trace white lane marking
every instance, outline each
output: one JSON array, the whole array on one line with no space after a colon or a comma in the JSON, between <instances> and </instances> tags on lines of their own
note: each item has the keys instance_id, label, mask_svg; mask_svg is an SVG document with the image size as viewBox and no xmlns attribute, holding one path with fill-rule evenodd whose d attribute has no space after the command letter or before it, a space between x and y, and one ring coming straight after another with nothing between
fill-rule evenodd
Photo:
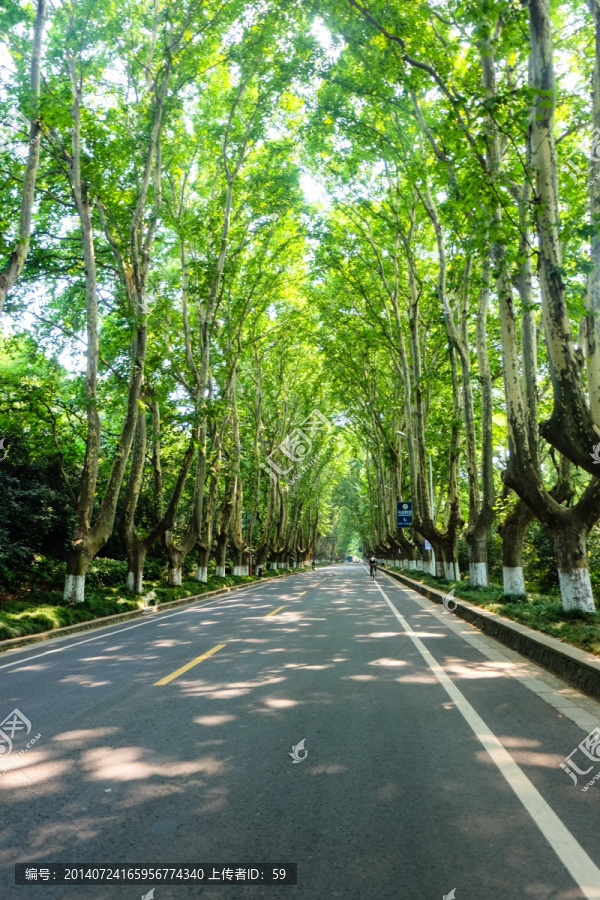
<instances>
[{"instance_id":1,"label":"white lane marking","mask_svg":"<svg viewBox=\"0 0 600 900\"><path fill-rule=\"evenodd\" d=\"M379 590L393 613L424 659L498 768L586 898L590 900L600 900L600 870L546 802L543 797L505 749L501 743L398 611L378 583Z\"/></svg>"},{"instance_id":2,"label":"white lane marking","mask_svg":"<svg viewBox=\"0 0 600 900\"><path fill-rule=\"evenodd\" d=\"M145 619L141 622L109 633L102 632L94 637L75 643L67 643L68 638L65 639L65 643L60 647L45 651L34 656L24 657L9 663L0 666L0 670L16 665L25 664L31 661L53 653L57 653L67 649L71 649L103 638L111 638L132 629L167 619L190 611L198 607L199 604L206 601L199 600L174 613L168 614L157 613L151 618ZM234 597L229 593L209 599L208 605L214 601L217 602L224 599L233 599ZM247 593L260 587L257 585L252 585L247 588L242 588L232 594L242 593ZM19 652L18 649L13 652Z\"/></svg>"},{"instance_id":3,"label":"white lane marking","mask_svg":"<svg viewBox=\"0 0 600 900\"><path fill-rule=\"evenodd\" d=\"M492 662L502 664L502 674L509 675L538 698L549 705L564 717L568 718L587 734L595 728L600 720L600 703L582 694L569 686L565 694L565 683L548 671L543 670L531 661L472 626L463 619L455 616L448 617L443 615L439 605L419 594L412 588L395 581L386 573L392 585L402 591L407 592L411 600L438 622L449 628L459 637Z\"/></svg>"}]
</instances>

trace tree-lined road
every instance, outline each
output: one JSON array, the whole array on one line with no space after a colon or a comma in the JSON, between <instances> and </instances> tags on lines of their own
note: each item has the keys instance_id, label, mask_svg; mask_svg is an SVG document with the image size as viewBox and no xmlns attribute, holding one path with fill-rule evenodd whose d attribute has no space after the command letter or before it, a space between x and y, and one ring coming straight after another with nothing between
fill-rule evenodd
<instances>
[{"instance_id":1,"label":"tree-lined road","mask_svg":"<svg viewBox=\"0 0 600 900\"><path fill-rule=\"evenodd\" d=\"M558 765L600 721L600 706L381 573L373 585L363 566L345 564L270 582L122 626L44 644L0 657L0 719L17 707L42 737L21 757L15 758L29 738L17 733L11 756L17 763L0 777L3 806L0 889L2 898L139 898L149 886L14 886L15 862L175 863L298 863L297 887L247 887L156 886L155 898L347 898L440 900L454 889L456 900L569 900L600 895L600 838L596 824L600 783L583 793ZM296 764L288 754L303 739L308 756Z\"/></svg>"}]
</instances>

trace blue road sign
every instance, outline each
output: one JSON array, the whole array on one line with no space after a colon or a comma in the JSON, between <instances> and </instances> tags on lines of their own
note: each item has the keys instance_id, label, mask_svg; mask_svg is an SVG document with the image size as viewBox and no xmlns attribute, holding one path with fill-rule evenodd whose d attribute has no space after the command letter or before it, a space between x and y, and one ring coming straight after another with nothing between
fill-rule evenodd
<instances>
[{"instance_id":1,"label":"blue road sign","mask_svg":"<svg viewBox=\"0 0 600 900\"><path fill-rule=\"evenodd\" d=\"M397 504L397 527L409 527L412 523L412 502L398 501Z\"/></svg>"},{"instance_id":2,"label":"blue road sign","mask_svg":"<svg viewBox=\"0 0 600 900\"><path fill-rule=\"evenodd\" d=\"M426 551L430 551L433 549L431 543L427 540L425 540L424 544L424 548Z\"/></svg>"}]
</instances>

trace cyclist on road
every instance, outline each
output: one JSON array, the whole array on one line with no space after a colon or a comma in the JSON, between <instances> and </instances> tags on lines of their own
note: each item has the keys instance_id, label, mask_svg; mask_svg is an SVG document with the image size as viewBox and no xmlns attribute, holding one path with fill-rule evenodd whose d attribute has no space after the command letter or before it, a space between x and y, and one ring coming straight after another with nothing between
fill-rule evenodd
<instances>
[{"instance_id":1,"label":"cyclist on road","mask_svg":"<svg viewBox=\"0 0 600 900\"><path fill-rule=\"evenodd\" d=\"M373 580L375 579L375 575L377 570L377 561L375 557L371 556L369 560L370 570L370 575Z\"/></svg>"}]
</instances>

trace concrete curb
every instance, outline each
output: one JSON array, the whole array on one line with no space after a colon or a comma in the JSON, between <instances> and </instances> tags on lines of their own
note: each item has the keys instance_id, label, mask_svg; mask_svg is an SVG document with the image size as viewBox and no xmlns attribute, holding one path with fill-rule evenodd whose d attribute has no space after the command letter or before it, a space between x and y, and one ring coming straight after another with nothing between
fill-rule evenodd
<instances>
[{"instance_id":1,"label":"concrete curb","mask_svg":"<svg viewBox=\"0 0 600 900\"><path fill-rule=\"evenodd\" d=\"M149 615L140 609L127 612L90 620L72 625L35 634L0 641L0 653L59 637L108 626ZM276 578L284 578L310 571L310 569L304 569L297 572L286 573L285 575L269 575L250 583L224 587L219 589L164 603L152 610L152 615L158 612L197 602L199 600L245 589Z\"/></svg>"},{"instance_id":2,"label":"concrete curb","mask_svg":"<svg viewBox=\"0 0 600 900\"><path fill-rule=\"evenodd\" d=\"M488 610L474 605L457 597L452 597L457 607L451 611L483 632L567 681L580 690L600 700L600 659L594 655L581 650L548 635L543 634ZM383 567L385 573L432 601L442 605L446 593Z\"/></svg>"}]
</instances>

